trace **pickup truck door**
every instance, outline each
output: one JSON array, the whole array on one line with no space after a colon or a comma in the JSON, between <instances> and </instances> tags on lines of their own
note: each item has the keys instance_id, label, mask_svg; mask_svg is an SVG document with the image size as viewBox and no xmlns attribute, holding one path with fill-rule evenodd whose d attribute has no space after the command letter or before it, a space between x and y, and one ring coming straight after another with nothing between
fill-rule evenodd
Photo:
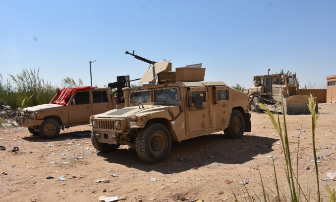
<instances>
[{"instance_id":1,"label":"pickup truck door","mask_svg":"<svg viewBox=\"0 0 336 202\"><path fill-rule=\"evenodd\" d=\"M110 97L105 90L92 90L93 104L93 115L105 112L112 109L111 95Z\"/></svg>"},{"instance_id":2,"label":"pickup truck door","mask_svg":"<svg viewBox=\"0 0 336 202\"><path fill-rule=\"evenodd\" d=\"M69 104L69 121L70 121L69 125L76 124L84 124L89 123L89 119L92 114L92 104L90 101L90 91L82 91L80 92L75 92L75 94Z\"/></svg>"}]
</instances>

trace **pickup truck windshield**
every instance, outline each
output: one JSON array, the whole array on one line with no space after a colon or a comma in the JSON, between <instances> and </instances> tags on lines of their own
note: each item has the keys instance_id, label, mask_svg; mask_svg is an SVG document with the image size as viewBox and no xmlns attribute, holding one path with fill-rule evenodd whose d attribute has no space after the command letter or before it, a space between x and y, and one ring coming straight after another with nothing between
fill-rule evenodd
<instances>
[{"instance_id":1,"label":"pickup truck windshield","mask_svg":"<svg viewBox=\"0 0 336 202\"><path fill-rule=\"evenodd\" d=\"M172 89L155 90L154 93L154 102L163 102L176 101L178 100L178 96L177 89L174 88Z\"/></svg>"},{"instance_id":2,"label":"pickup truck windshield","mask_svg":"<svg viewBox=\"0 0 336 202\"><path fill-rule=\"evenodd\" d=\"M133 92L131 95L131 99L130 103L136 104L141 103L145 103L150 101L150 92L148 91L141 91L139 92Z\"/></svg>"}]
</instances>

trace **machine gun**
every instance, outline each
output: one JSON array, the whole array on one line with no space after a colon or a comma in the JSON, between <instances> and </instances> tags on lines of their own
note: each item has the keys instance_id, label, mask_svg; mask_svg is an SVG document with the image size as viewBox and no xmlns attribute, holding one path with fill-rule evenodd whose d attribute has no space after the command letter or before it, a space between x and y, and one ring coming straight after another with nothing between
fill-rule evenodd
<instances>
[{"instance_id":1,"label":"machine gun","mask_svg":"<svg viewBox=\"0 0 336 202\"><path fill-rule=\"evenodd\" d=\"M129 75L125 75L127 76L117 76L117 81L112 83L109 83L108 86L111 89L117 88L116 93L117 91L117 99L118 103L124 103L123 94L122 88L123 89L125 87L130 87L130 82L133 81L140 80L140 78L132 80L131 81Z\"/></svg>"},{"instance_id":2,"label":"machine gun","mask_svg":"<svg viewBox=\"0 0 336 202\"><path fill-rule=\"evenodd\" d=\"M154 61L149 60L140 56L134 54L134 50L133 49L133 53L131 53L127 51L124 53L127 54L134 56L134 58L135 58L139 60L147 63L150 64L154 65L156 62Z\"/></svg>"}]
</instances>

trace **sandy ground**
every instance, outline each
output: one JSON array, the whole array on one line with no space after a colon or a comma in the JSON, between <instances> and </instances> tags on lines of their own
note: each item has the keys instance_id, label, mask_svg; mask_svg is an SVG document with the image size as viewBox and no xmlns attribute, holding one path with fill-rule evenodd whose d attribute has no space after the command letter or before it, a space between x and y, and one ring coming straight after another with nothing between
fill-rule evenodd
<instances>
[{"instance_id":1,"label":"sandy ground","mask_svg":"<svg viewBox=\"0 0 336 202\"><path fill-rule=\"evenodd\" d=\"M124 146L114 153L97 153L91 144L90 137L76 137L81 135L89 134L90 126L79 126L64 130L58 139L48 140L31 136L26 128L17 127L5 128L0 128L0 145L6 147L6 151L0 151L0 201L21 201L25 202L42 201L98 201L99 196L118 196L121 201L195 201L202 198L205 202L214 201L235 201L234 193L239 201L244 201L247 194L246 189L254 197L255 201L263 201L259 170L261 174L269 201L274 201L276 192L275 188L272 158L274 158L280 188L281 196L289 198L289 192L284 172L284 161L279 137L265 114L252 113L252 132L245 134L243 138L234 140L225 138L222 134L213 134L173 144L172 150L165 162L153 165L147 164L140 161L135 150ZM289 140L293 157L293 164L296 171L297 144L300 139L299 152L299 180L305 193L310 193L310 198L314 201L316 190L316 179L312 152L311 115L297 115L295 116L286 116L288 122ZM336 186L336 181L322 181L328 172L336 172L336 104L319 104L319 115L316 138L317 154L323 157L318 164L320 183L323 198L327 201L328 197L326 186ZM244 180L249 180L245 186L239 183ZM20 151L12 152L13 147L18 147Z\"/></svg>"}]
</instances>

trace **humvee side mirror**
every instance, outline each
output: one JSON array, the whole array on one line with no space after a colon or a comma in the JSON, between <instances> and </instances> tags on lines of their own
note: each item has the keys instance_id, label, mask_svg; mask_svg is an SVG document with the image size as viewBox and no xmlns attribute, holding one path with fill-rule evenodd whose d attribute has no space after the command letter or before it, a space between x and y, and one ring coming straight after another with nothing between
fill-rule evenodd
<instances>
[{"instance_id":1,"label":"humvee side mirror","mask_svg":"<svg viewBox=\"0 0 336 202\"><path fill-rule=\"evenodd\" d=\"M198 97L194 97L194 101L195 107L197 110L203 109L203 97L201 96L196 96Z\"/></svg>"},{"instance_id":2,"label":"humvee side mirror","mask_svg":"<svg viewBox=\"0 0 336 202\"><path fill-rule=\"evenodd\" d=\"M76 105L76 102L74 98L72 101L72 105Z\"/></svg>"}]
</instances>

